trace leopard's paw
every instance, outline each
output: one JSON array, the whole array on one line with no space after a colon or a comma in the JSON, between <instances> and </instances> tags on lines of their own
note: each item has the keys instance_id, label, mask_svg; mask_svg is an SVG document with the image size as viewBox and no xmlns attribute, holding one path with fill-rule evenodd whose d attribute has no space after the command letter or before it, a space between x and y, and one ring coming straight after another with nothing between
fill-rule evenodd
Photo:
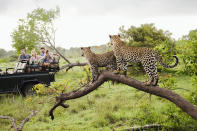
<instances>
[{"instance_id":1,"label":"leopard's paw","mask_svg":"<svg viewBox=\"0 0 197 131\"><path fill-rule=\"evenodd\" d=\"M147 86L151 86L153 84L149 81L145 81L147 82L142 82Z\"/></svg>"},{"instance_id":2,"label":"leopard's paw","mask_svg":"<svg viewBox=\"0 0 197 131\"><path fill-rule=\"evenodd\" d=\"M117 70L114 70L113 72L114 74L118 74L121 73Z\"/></svg>"}]
</instances>

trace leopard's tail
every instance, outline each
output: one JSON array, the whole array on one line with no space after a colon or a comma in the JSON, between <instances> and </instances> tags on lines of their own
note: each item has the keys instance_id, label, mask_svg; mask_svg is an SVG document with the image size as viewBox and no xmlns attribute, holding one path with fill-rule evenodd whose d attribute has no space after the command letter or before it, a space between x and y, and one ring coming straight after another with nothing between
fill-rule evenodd
<instances>
[{"instance_id":1,"label":"leopard's tail","mask_svg":"<svg viewBox=\"0 0 197 131\"><path fill-rule=\"evenodd\" d=\"M179 60L177 56L175 55L172 56L176 59L176 63L173 65L169 65L164 63L162 60L161 56L157 55L157 59L162 66L166 68L173 68L177 66L179 62Z\"/></svg>"}]
</instances>

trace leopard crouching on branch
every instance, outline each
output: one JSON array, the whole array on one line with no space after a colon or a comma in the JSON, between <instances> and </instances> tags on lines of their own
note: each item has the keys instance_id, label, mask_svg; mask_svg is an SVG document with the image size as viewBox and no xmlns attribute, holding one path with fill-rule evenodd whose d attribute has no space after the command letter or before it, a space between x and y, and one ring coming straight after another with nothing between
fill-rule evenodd
<instances>
[{"instance_id":1,"label":"leopard crouching on branch","mask_svg":"<svg viewBox=\"0 0 197 131\"><path fill-rule=\"evenodd\" d=\"M176 63L173 65L168 65L163 62L162 59L159 54L152 49L148 48L140 47L132 47L126 46L126 44L120 39L120 35L109 35L111 43L111 44L113 47L113 51L116 58L117 67L117 71L123 70L123 71L127 70L128 62L134 63L135 62L141 62L143 66L145 71L149 78L149 81L145 84L147 85L151 85L156 86L158 82L157 67L157 61L164 67L168 68L172 68L176 67L179 61L178 57L174 55L173 57L176 59Z\"/></svg>"},{"instance_id":2,"label":"leopard crouching on branch","mask_svg":"<svg viewBox=\"0 0 197 131\"><path fill-rule=\"evenodd\" d=\"M86 56L84 57L86 58L91 69L92 75L92 81L93 83L96 79L97 80L99 74L98 69L98 67L106 67L106 70L116 70L116 59L114 55L113 51L108 52L101 54L97 54L93 53L90 49L90 47L81 47L82 55L82 56Z\"/></svg>"}]
</instances>

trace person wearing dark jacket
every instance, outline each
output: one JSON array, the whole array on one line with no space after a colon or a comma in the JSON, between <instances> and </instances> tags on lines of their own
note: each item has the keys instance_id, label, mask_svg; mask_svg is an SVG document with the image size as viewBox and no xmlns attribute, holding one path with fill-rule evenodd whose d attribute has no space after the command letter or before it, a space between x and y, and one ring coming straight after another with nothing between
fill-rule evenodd
<instances>
[{"instance_id":1,"label":"person wearing dark jacket","mask_svg":"<svg viewBox=\"0 0 197 131\"><path fill-rule=\"evenodd\" d=\"M26 54L25 50L23 48L21 51L20 57L19 55L18 61L21 62L24 60L26 61L29 60L30 56Z\"/></svg>"}]
</instances>

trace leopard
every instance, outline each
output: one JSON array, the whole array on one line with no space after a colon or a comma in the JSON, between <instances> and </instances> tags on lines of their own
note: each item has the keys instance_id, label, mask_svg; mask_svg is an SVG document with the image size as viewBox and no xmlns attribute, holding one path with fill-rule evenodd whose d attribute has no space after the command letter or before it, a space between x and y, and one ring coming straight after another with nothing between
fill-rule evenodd
<instances>
[{"instance_id":1,"label":"leopard","mask_svg":"<svg viewBox=\"0 0 197 131\"><path fill-rule=\"evenodd\" d=\"M81 47L82 56L84 56L88 62L88 64L90 67L92 75L92 82L96 81L98 79L99 73L98 68L101 67L106 67L106 70L111 71L116 70L117 67L116 62L116 57L114 55L113 51L108 52L101 54L95 54L95 53L91 51L91 47Z\"/></svg>"},{"instance_id":2,"label":"leopard","mask_svg":"<svg viewBox=\"0 0 197 131\"><path fill-rule=\"evenodd\" d=\"M148 86L152 85L153 86L157 86L159 78L158 79L157 68L157 62L159 62L163 67L168 68L173 68L177 66L179 62L178 56L174 55L173 56L176 61L175 64L171 65L165 64L163 61L161 56L155 51L151 48L143 47L134 47L126 45L126 43L125 42L121 40L120 35L109 35L110 39L110 43L112 47L112 49L116 58L117 68L116 73L118 73L122 70L127 70L128 64L128 62L135 63L140 62L142 65L145 71L148 76L148 81L143 83Z\"/></svg>"}]
</instances>

